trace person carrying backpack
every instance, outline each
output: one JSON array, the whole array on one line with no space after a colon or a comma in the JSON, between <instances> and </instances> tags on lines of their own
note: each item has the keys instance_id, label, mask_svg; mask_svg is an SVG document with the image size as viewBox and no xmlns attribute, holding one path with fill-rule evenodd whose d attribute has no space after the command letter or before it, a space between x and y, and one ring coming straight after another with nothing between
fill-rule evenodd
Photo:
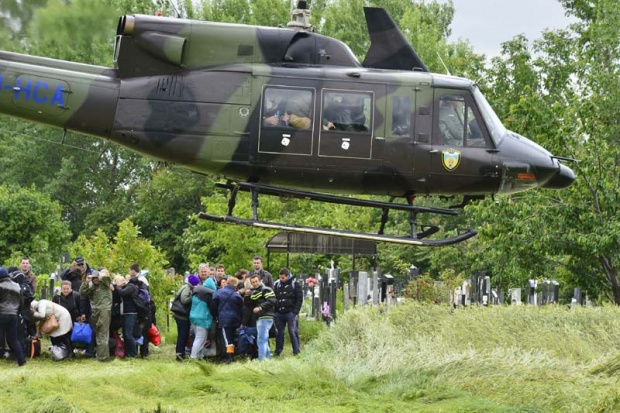
<instances>
[{"instance_id":1,"label":"person carrying backpack","mask_svg":"<svg viewBox=\"0 0 620 413\"><path fill-rule=\"evenodd\" d=\"M0 267L0 330L3 330L9 347L14 353L19 366L23 366L26 362L22 346L18 340L17 330L18 320L18 314L23 304L23 299L20 286L9 278L8 270L4 267Z\"/></svg>"},{"instance_id":2,"label":"person carrying backpack","mask_svg":"<svg viewBox=\"0 0 620 413\"><path fill-rule=\"evenodd\" d=\"M114 281L115 290L121 300L120 305L121 323L121 327L125 351L125 357L132 358L137 357L137 351L136 338L134 334L138 320L137 309L133 298L138 295L139 288L136 284L137 280L133 279L127 281L121 276L117 276Z\"/></svg>"},{"instance_id":3,"label":"person carrying backpack","mask_svg":"<svg viewBox=\"0 0 620 413\"><path fill-rule=\"evenodd\" d=\"M293 350L293 354L296 355L300 353L299 337L298 332L298 316L303 303L303 289L297 283L290 272L286 267L279 270L279 278L274 285L274 291L276 299L276 307L274 316L274 320L276 328L276 345L274 355L279 356L283 349L284 343L284 327L288 326L289 335Z\"/></svg>"},{"instance_id":4,"label":"person carrying backpack","mask_svg":"<svg viewBox=\"0 0 620 413\"><path fill-rule=\"evenodd\" d=\"M31 285L25 275L15 267L9 267L8 270L10 278L20 286L23 301L23 305L18 314L18 339L26 356L38 356L41 352L32 354L33 341L38 342L40 347L40 341L37 335L36 326L30 310L30 304L34 299L34 292ZM0 333L0 343L4 343L4 338Z\"/></svg>"},{"instance_id":5,"label":"person carrying backpack","mask_svg":"<svg viewBox=\"0 0 620 413\"><path fill-rule=\"evenodd\" d=\"M152 324L156 324L155 319L155 305L150 295L148 282L140 275L143 273L140 268L139 264L135 263L129 267L130 281L133 280L139 289L137 295L133 297L137 312L137 323L142 338L142 342L139 346L140 358L147 358L149 355L149 343L150 341L148 331L151 327ZM134 335L138 335L137 331Z\"/></svg>"}]
</instances>

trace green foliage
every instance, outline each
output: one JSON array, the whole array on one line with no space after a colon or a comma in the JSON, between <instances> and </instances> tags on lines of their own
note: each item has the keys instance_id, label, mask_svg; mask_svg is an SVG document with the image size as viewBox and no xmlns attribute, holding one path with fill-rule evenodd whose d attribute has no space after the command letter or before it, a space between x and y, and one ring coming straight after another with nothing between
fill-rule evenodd
<instances>
[{"instance_id":1,"label":"green foliage","mask_svg":"<svg viewBox=\"0 0 620 413\"><path fill-rule=\"evenodd\" d=\"M416 279L409 282L404 292L404 296L420 302L440 304L447 304L451 302L451 295L456 287L461 286L464 279L462 274L457 274L451 269L446 269L438 279L432 278L427 272Z\"/></svg>"},{"instance_id":2,"label":"green foliage","mask_svg":"<svg viewBox=\"0 0 620 413\"><path fill-rule=\"evenodd\" d=\"M51 268L55 268L69 235L67 226L61 219L61 210L59 205L48 197L32 188L19 188L2 185L0 189L0 215L2 219L0 223L0 256L5 266L18 265L20 257L25 255L30 257L33 269L36 273L45 272Z\"/></svg>"},{"instance_id":3,"label":"green foliage","mask_svg":"<svg viewBox=\"0 0 620 413\"><path fill-rule=\"evenodd\" d=\"M185 262L183 231L195 222L190 218L202 210L201 197L212 196L215 180L178 168L162 167L155 171L151 180L139 186L136 196L136 212L133 218L134 222L141 228L142 235L150 240L162 250L171 266L181 271L189 267L189 262Z\"/></svg>"},{"instance_id":4,"label":"green foliage","mask_svg":"<svg viewBox=\"0 0 620 413\"><path fill-rule=\"evenodd\" d=\"M73 2L70 5L61 0L48 0L46 6L35 11L29 33L32 44L31 53L38 54L43 54L66 60L95 64L111 64L111 40L114 36L115 23L118 17L114 9L99 0L81 0ZM71 47L66 46L71 43Z\"/></svg>"},{"instance_id":5,"label":"green foliage","mask_svg":"<svg viewBox=\"0 0 620 413\"><path fill-rule=\"evenodd\" d=\"M200 263L207 262L213 265L219 263L224 264L229 274L233 274L240 268L250 268L253 255L263 255L263 242L276 232L240 226L219 224L193 217L193 223L186 230L184 236L185 247L192 271L195 271ZM228 202L225 194L218 192L202 200L205 209L208 213L224 215L227 213ZM250 204L246 194L239 194L235 213L239 216L246 216L251 213ZM261 198L261 214L271 209L273 200Z\"/></svg>"},{"instance_id":6,"label":"green foliage","mask_svg":"<svg viewBox=\"0 0 620 413\"><path fill-rule=\"evenodd\" d=\"M138 227L128 220L119 223L118 230L112 242L103 230L99 230L90 237L81 235L70 247L71 257L82 256L91 267L96 268L100 266L108 268L111 274L117 273L123 275L127 273L130 265L137 262L143 270L149 269L148 281L151 294L160 315L167 309L166 299L175 288L175 280L165 275L163 269L166 262L163 253L148 240L142 237Z\"/></svg>"},{"instance_id":7,"label":"green foliage","mask_svg":"<svg viewBox=\"0 0 620 413\"><path fill-rule=\"evenodd\" d=\"M92 265L96 267L101 266L108 268L110 272L124 274L132 263L136 262L140 264L142 268L149 268L156 272L161 271L165 264L162 253L157 248L153 247L150 241L141 237L139 228L128 220L121 222L113 242L111 242L105 232L98 230L92 237L81 236L73 243L70 249L72 256L82 256Z\"/></svg>"},{"instance_id":8,"label":"green foliage","mask_svg":"<svg viewBox=\"0 0 620 413\"><path fill-rule=\"evenodd\" d=\"M601 1L593 5L580 2L564 2L570 14L585 17L568 30L545 33L532 47L522 35L504 44L502 57L494 58L489 73L489 99L507 127L535 140L556 154L573 157L581 161L573 166L578 177L574 185L562 191L534 191L491 202L486 202L470 209L471 217L480 224L480 236L470 244L479 253L470 255L479 268L488 269L508 285L522 285L526 278L556 277L567 287L579 286L594 296L606 297L620 304L620 291L617 266L620 234L618 219L619 165L617 109L620 101L620 67L619 26L620 12L615 1Z\"/></svg>"}]
</instances>

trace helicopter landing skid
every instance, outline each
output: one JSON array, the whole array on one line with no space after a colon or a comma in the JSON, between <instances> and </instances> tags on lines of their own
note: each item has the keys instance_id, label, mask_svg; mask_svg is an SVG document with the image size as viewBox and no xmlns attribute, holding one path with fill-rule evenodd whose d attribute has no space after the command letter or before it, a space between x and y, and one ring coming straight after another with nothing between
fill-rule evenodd
<instances>
[{"instance_id":1,"label":"helicopter landing skid","mask_svg":"<svg viewBox=\"0 0 620 413\"><path fill-rule=\"evenodd\" d=\"M374 234L362 233L324 228L299 226L247 219L243 219L230 216L217 216L201 212L198 217L211 221L221 223L229 223L248 226L257 228L279 230L283 231L308 233L333 236L363 240L378 242L383 242L419 246L442 246L454 244L463 241L476 235L476 231L472 229L468 229L464 232L454 237L438 240L415 239L408 237L398 237L379 234Z\"/></svg>"},{"instance_id":2,"label":"helicopter landing skid","mask_svg":"<svg viewBox=\"0 0 620 413\"><path fill-rule=\"evenodd\" d=\"M465 229L455 236L436 240L424 239L440 230L438 226L419 226L422 231L418 231L417 213L428 213L448 215L457 215L455 210L414 206L408 197L408 204L358 199L326 194L269 186L246 182L228 183L216 183L217 187L229 190L231 194L228 205L228 212L226 216L214 215L202 212L197 216L213 222L234 224L266 229L270 229L293 232L308 233L371 241L420 246L445 246L461 242L476 235L477 231L473 229ZM372 207L382 209L380 228L377 234L355 232L351 231L316 227L299 226L268 221L262 221L258 219L258 193L268 195L279 196L366 207ZM391 209L408 211L410 215L409 221L411 228L411 235L402 237L383 234L387 222L388 214ZM251 192L252 206L252 219L247 219L233 217L233 210L236 204L236 196L239 190Z\"/></svg>"}]
</instances>

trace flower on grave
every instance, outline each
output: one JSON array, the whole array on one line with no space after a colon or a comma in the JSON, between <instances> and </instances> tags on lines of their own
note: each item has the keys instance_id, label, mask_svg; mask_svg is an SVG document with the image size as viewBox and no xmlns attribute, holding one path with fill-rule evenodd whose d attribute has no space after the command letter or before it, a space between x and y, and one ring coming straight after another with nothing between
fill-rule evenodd
<instances>
[{"instance_id":1,"label":"flower on grave","mask_svg":"<svg viewBox=\"0 0 620 413\"><path fill-rule=\"evenodd\" d=\"M328 303L329 302L324 302L322 308L322 313L323 317L329 317L330 315L330 307Z\"/></svg>"}]
</instances>

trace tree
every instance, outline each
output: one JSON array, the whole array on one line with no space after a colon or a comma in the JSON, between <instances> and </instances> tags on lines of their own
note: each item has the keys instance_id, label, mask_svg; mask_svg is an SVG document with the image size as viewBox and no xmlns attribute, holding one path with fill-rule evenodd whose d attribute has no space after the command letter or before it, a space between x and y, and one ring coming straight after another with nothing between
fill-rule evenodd
<instances>
[{"instance_id":1,"label":"tree","mask_svg":"<svg viewBox=\"0 0 620 413\"><path fill-rule=\"evenodd\" d=\"M45 272L56 265L69 237L69 232L67 226L61 219L61 209L59 205L48 197L32 188L20 188L4 185L0 187L0 215L2 219L0 223L0 256L6 266L17 265L20 256L25 255L30 257L34 272Z\"/></svg>"},{"instance_id":2,"label":"tree","mask_svg":"<svg viewBox=\"0 0 620 413\"><path fill-rule=\"evenodd\" d=\"M567 12L581 19L568 30L545 33L542 39L534 43L533 54L527 40L522 35L504 44L502 57L494 59L488 74L488 97L507 127L526 136L531 137L554 153L579 159L580 163L573 165L579 178L570 188L560 191L533 191L479 204L469 208L472 218L480 223L480 236L472 244L472 261L511 282L522 285L527 277L559 277L568 288L579 286L595 296L603 294L620 305L620 287L618 282L617 267L620 233L618 194L620 187L620 154L617 143L620 130L617 115L620 104L620 62L619 25L620 13L616 2L604 0L594 3L564 1Z\"/></svg>"},{"instance_id":3,"label":"tree","mask_svg":"<svg viewBox=\"0 0 620 413\"><path fill-rule=\"evenodd\" d=\"M100 266L107 268L113 278L115 274L125 275L130 265L137 262L143 270L149 269L148 281L150 293L156 303L156 307L161 309L166 308L166 298L175 287L175 278L165 276L164 269L166 262L164 255L159 249L152 245L151 241L141 236L140 229L129 220L125 220L118 225L118 230L112 241L104 231L98 230L91 236L80 235L70 248L72 256L82 256L91 265L96 268Z\"/></svg>"},{"instance_id":4,"label":"tree","mask_svg":"<svg viewBox=\"0 0 620 413\"><path fill-rule=\"evenodd\" d=\"M137 191L136 202L136 212L133 219L142 230L143 235L164 251L166 258L172 267L179 269L188 268L189 264L184 255L184 231L196 222L191 218L202 210L201 198L212 196L215 181L204 176L195 174L180 168L162 167L155 172L152 179L139 187Z\"/></svg>"},{"instance_id":5,"label":"tree","mask_svg":"<svg viewBox=\"0 0 620 413\"><path fill-rule=\"evenodd\" d=\"M60 203L63 209L63 219L68 222L74 237L81 233L89 234L101 227L109 234L115 231L117 223L133 213L136 186L150 179L155 164L143 157L104 140L71 133L63 135L62 131L39 125L28 124L16 119L3 118L0 143L0 178L5 182L11 182L21 186L34 185ZM45 6L35 10L26 30L28 36L21 44L21 51L61 59L93 64L112 65L112 41L117 18L121 13L114 8L115 3L122 4L127 2L81 0L69 3L58 0L49 0ZM135 11L146 11L142 8ZM36 166L31 161L36 160Z\"/></svg>"}]
</instances>

